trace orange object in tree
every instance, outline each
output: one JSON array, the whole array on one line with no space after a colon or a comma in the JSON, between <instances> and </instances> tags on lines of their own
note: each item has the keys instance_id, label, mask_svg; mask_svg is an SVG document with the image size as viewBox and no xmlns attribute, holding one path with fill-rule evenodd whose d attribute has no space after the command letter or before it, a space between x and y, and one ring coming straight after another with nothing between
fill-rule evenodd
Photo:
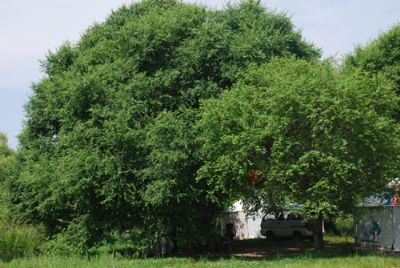
<instances>
[{"instance_id":1,"label":"orange object in tree","mask_svg":"<svg viewBox=\"0 0 400 268\"><path fill-rule=\"evenodd\" d=\"M399 194L395 194L391 201L390 205L393 206L400 205L400 199L398 195Z\"/></svg>"},{"instance_id":2,"label":"orange object in tree","mask_svg":"<svg viewBox=\"0 0 400 268\"><path fill-rule=\"evenodd\" d=\"M259 178L259 177L256 170L254 169L250 170L248 177L248 180L249 182L254 184Z\"/></svg>"}]
</instances>

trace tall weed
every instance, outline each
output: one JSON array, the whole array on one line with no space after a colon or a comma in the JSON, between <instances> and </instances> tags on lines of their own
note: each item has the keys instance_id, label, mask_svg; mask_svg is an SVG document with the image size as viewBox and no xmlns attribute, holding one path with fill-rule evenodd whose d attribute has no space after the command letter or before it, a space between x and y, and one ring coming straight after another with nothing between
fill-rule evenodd
<instances>
[{"instance_id":1,"label":"tall weed","mask_svg":"<svg viewBox=\"0 0 400 268\"><path fill-rule=\"evenodd\" d=\"M0 260L4 262L9 261L14 258L25 257L31 257L35 255L38 251L40 246L43 242L43 238L39 229L35 228L31 226L21 225L0 225Z\"/></svg>"}]
</instances>

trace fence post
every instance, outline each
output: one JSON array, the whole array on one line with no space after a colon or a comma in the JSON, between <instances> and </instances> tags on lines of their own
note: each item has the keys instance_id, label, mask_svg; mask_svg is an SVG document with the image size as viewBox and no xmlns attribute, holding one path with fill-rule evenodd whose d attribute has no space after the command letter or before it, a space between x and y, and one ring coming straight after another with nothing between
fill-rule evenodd
<instances>
[{"instance_id":1,"label":"fence post","mask_svg":"<svg viewBox=\"0 0 400 268\"><path fill-rule=\"evenodd\" d=\"M394 208L395 207L391 206L391 210L392 226L392 242L391 251L394 252L395 235L394 224L394 214L393 212Z\"/></svg>"}]
</instances>

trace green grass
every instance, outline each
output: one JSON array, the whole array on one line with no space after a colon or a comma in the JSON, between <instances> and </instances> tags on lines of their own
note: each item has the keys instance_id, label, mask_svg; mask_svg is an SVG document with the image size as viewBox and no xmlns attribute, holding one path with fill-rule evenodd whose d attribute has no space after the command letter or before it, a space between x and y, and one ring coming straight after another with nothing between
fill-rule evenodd
<instances>
[{"instance_id":1,"label":"green grass","mask_svg":"<svg viewBox=\"0 0 400 268\"><path fill-rule=\"evenodd\" d=\"M150 267L299 267L297 268L305 267L309 268L316 267L371 267L377 268L382 267L400 267L400 259L395 257L373 256L361 256L355 255L349 257L319 258L309 258L304 256L295 258L286 258L267 260L233 258L224 258L213 260L207 259L187 258L139 259L132 260L128 259L114 259L110 256L105 256L88 259L86 258L68 257L49 257L39 258L21 259L13 260L2 267L16 267L20 268L27 267L92 267L96 268L109 267L139 267L143 268Z\"/></svg>"},{"instance_id":2,"label":"green grass","mask_svg":"<svg viewBox=\"0 0 400 268\"><path fill-rule=\"evenodd\" d=\"M385 256L384 254L366 255L360 255L353 248L353 238L349 236L343 237L328 235L325 236L326 250L322 251L317 251L312 248L312 242L304 241L301 245L289 240L285 240L269 242L264 239L259 239L236 241L233 246L233 250L230 255L217 254L209 255L198 255L162 258L133 259L118 257L114 257L107 255L89 258L81 257L53 257L49 256L45 257L31 257L15 259L7 263L0 264L0 267L12 268L37 267L92 267L96 268L115 267L138 267L142 268L153 267L229 267L287 267L304 268L322 267L327 268L334 267L369 267L373 268L386 267L396 267L400 268L400 257Z\"/></svg>"}]
</instances>

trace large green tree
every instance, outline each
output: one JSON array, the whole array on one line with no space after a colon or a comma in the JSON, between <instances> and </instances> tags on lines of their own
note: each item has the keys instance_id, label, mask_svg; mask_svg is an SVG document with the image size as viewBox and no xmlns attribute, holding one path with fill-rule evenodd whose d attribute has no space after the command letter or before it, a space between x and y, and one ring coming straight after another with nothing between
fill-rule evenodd
<instances>
[{"instance_id":1,"label":"large green tree","mask_svg":"<svg viewBox=\"0 0 400 268\"><path fill-rule=\"evenodd\" d=\"M311 219L315 220L314 229L315 245L318 249L323 247L322 223L323 217L329 216L341 211L349 211L357 202L383 188L388 181L399 174L399 126L393 118L394 111L398 104L399 99L382 76L371 77L360 71L341 73L335 70L329 62L313 63L292 59L274 59L268 64L250 69L246 77L230 91L223 92L219 98L203 102L201 120L197 121L202 155L204 163L198 172L198 179L207 181L212 187L211 197L221 200L221 196L234 199L241 198L252 200L256 198L265 205L288 200L293 203L302 204L304 213ZM248 175L255 172L259 175L252 182L248 182Z\"/></svg>"},{"instance_id":2,"label":"large green tree","mask_svg":"<svg viewBox=\"0 0 400 268\"><path fill-rule=\"evenodd\" d=\"M387 31L378 36L376 39L364 46L357 46L354 52L349 54L345 57L344 66L345 69L354 68L354 67L359 68L371 74L382 73L385 77L393 82L395 92L399 95L400 93L400 24L397 24Z\"/></svg>"},{"instance_id":3,"label":"large green tree","mask_svg":"<svg viewBox=\"0 0 400 268\"><path fill-rule=\"evenodd\" d=\"M252 64L258 65L267 62L274 56L292 56L305 59L319 57L319 51L304 41L285 15L268 11L257 1L247 1L219 10L210 10L205 7L173 1L146 0L120 9L111 14L104 23L94 25L85 32L77 44L64 44L55 52L49 54L42 64L45 75L41 81L33 86L33 94L26 107L27 118L21 135L18 159L19 173L9 184L14 215L26 221L45 224L49 236L57 238L84 252L92 247L122 239L134 241L135 249L142 252L157 239L169 233L181 244L198 243L205 240L212 227L212 220L221 209L220 203L208 198L209 187L206 181L195 181L195 175L202 161L198 156L193 126L197 120L200 100L215 97L238 81L245 69Z\"/></svg>"}]
</instances>

